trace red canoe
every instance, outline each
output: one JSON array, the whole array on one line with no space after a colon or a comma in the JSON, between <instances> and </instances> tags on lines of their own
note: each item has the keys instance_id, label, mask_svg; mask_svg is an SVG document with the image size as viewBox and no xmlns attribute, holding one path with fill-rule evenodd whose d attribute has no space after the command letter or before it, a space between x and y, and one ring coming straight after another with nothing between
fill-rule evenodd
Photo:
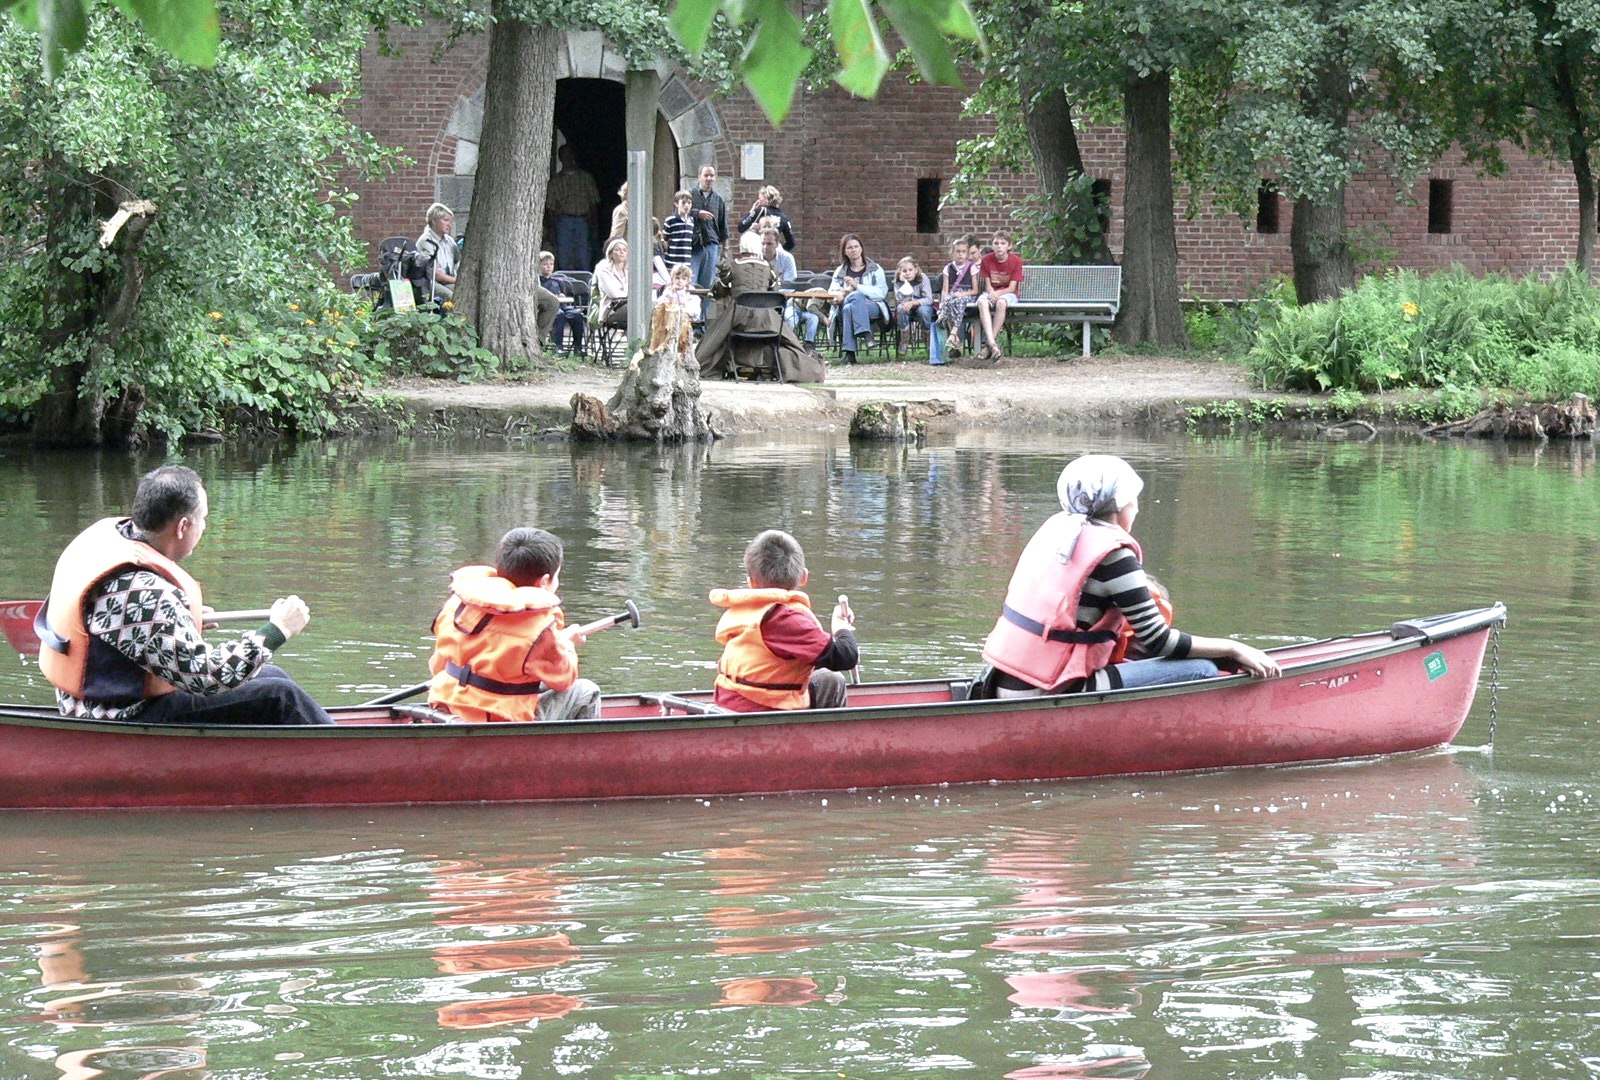
<instances>
[{"instance_id":1,"label":"red canoe","mask_svg":"<svg viewBox=\"0 0 1600 1080\"><path fill-rule=\"evenodd\" d=\"M1126 775L1355 758L1419 750L1447 743L1459 732L1474 698L1487 641L1506 616L1497 605L1395 624L1390 630L1272 649L1285 674L1268 682L1233 676L1156 688L1016 700L964 700L966 681L933 680L853 686L846 709L793 713L735 714L712 710L709 693L607 695L601 719L543 724L429 723L402 707L334 709L339 725L321 728L171 727L62 719L51 710L0 705L0 808L135 808L491 802L738 794Z\"/></svg>"}]
</instances>

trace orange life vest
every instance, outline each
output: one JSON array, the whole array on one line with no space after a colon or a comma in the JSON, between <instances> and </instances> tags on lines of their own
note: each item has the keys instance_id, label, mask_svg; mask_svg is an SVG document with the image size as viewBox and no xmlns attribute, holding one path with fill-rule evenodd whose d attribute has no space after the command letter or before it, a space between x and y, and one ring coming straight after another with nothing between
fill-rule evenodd
<instances>
[{"instance_id":1,"label":"orange life vest","mask_svg":"<svg viewBox=\"0 0 1600 1080\"><path fill-rule=\"evenodd\" d=\"M1118 641L1107 666L1122 662L1126 657L1136 637L1135 631L1131 625L1124 625L1120 632ZM1151 589L1151 596L1169 628L1175 621L1175 613L1169 599Z\"/></svg>"},{"instance_id":2,"label":"orange life vest","mask_svg":"<svg viewBox=\"0 0 1600 1080\"><path fill-rule=\"evenodd\" d=\"M1080 630L1075 619L1085 584L1106 554L1126 546L1142 559L1141 548L1130 535L1115 525L1091 519L1082 523L1066 562L1057 555L1081 520L1063 511L1045 522L1025 547L1012 577L1001 615L986 640L982 656L991 666L1046 691L1088 676L1110 664L1122 629L1128 625L1120 610L1111 605L1092 627Z\"/></svg>"},{"instance_id":3,"label":"orange life vest","mask_svg":"<svg viewBox=\"0 0 1600 1080\"><path fill-rule=\"evenodd\" d=\"M805 709L810 705L809 680L814 666L807 660L781 658L766 648L761 635L761 624L769 610L779 605L803 612L820 626L805 592L778 589L717 589L711 591L709 598L712 604L726 609L717 626L715 639L724 647L719 663L715 684L772 709Z\"/></svg>"},{"instance_id":4,"label":"orange life vest","mask_svg":"<svg viewBox=\"0 0 1600 1080\"><path fill-rule=\"evenodd\" d=\"M430 660L431 681L428 702L470 722L536 720L539 695L545 689L561 690L570 686L576 676L576 655L570 644L553 632L565 626L559 597L549 589L514 585L489 566L467 566L456 571L451 578L451 594L433 623L437 644Z\"/></svg>"},{"instance_id":5,"label":"orange life vest","mask_svg":"<svg viewBox=\"0 0 1600 1080\"><path fill-rule=\"evenodd\" d=\"M124 705L174 692L175 686L151 674L87 631L84 606L92 589L108 577L131 566L155 572L183 591L196 626L202 623L203 598L199 583L175 562L145 542L127 539L118 528L129 518L105 518L85 529L65 548L56 565L47 601L36 618L35 627L41 642L39 665L42 672L54 686L75 698L97 704Z\"/></svg>"}]
</instances>

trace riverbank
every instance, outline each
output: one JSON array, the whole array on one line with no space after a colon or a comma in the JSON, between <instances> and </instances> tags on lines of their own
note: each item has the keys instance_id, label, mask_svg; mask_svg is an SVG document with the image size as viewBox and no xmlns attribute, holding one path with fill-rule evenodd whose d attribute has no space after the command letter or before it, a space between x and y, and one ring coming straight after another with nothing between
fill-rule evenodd
<instances>
[{"instance_id":1,"label":"riverbank","mask_svg":"<svg viewBox=\"0 0 1600 1080\"><path fill-rule=\"evenodd\" d=\"M1308 409L1315 398L1260 391L1244 367L1219 361L1110 355L1085 358L1010 358L993 367L936 366L910 361L829 367L826 383L804 386L707 380L701 392L719 434L730 435L775 430L826 430L847 424L857 407L867 401L948 402L957 426L1004 423L1025 425L1166 426L1186 423L1192 408L1251 401L1282 403L1284 408ZM571 399L577 392L607 401L621 379L621 370L587 366L537 379L462 384L450 381L411 379L390 383L383 391L418 422L489 431L565 428L572 416Z\"/></svg>"}]
</instances>

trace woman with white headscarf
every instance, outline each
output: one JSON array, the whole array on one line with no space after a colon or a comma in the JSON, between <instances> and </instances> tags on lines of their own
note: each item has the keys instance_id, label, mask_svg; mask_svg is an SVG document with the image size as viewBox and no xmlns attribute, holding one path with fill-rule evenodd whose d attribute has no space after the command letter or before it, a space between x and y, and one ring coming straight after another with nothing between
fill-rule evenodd
<instances>
[{"instance_id":1,"label":"woman with white headscarf","mask_svg":"<svg viewBox=\"0 0 1600 1080\"><path fill-rule=\"evenodd\" d=\"M1219 673L1214 660L1226 660L1254 676L1278 676L1279 666L1262 651L1230 639L1193 636L1167 625L1150 591L1139 545L1129 533L1138 513L1143 481L1123 458L1107 455L1085 455L1068 464L1057 482L1062 511L1041 525L1018 560L1001 614L984 647L983 657L996 671L994 686L1001 697L1147 686L1207 678ZM1147 659L1110 664L1121 630L1130 625Z\"/></svg>"}]
</instances>

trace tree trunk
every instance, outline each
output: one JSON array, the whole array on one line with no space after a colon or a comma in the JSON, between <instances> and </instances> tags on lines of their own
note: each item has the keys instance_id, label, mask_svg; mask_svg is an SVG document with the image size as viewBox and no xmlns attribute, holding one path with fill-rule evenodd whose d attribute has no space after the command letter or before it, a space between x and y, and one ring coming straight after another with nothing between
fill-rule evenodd
<instances>
[{"instance_id":1,"label":"tree trunk","mask_svg":"<svg viewBox=\"0 0 1600 1080\"><path fill-rule=\"evenodd\" d=\"M1575 258L1577 266L1586 274L1592 274L1596 241L1596 189L1594 176L1588 152L1574 154L1572 160L1578 200L1578 238Z\"/></svg>"},{"instance_id":2,"label":"tree trunk","mask_svg":"<svg viewBox=\"0 0 1600 1080\"><path fill-rule=\"evenodd\" d=\"M1296 198L1291 236L1294 281L1298 303L1305 304L1333 298L1356 284L1356 266L1347 241L1346 188L1342 182L1331 191ZM1348 124L1352 101L1349 72L1344 64L1331 60L1317 70L1315 91L1302 101L1302 113L1315 123L1329 125L1334 131L1336 140L1342 139ZM1342 48L1335 55L1342 58Z\"/></svg>"},{"instance_id":3,"label":"tree trunk","mask_svg":"<svg viewBox=\"0 0 1600 1080\"><path fill-rule=\"evenodd\" d=\"M103 397L88 379L89 357L83 341L93 327L95 285L89 272L68 268L65 258L82 253L95 216L94 185L53 156L45 168L53 179L46 211L46 249L52 256L48 261L50 279L45 284L45 315L40 344L47 359L54 354L69 359L51 369L49 389L36 408L32 437L36 444L50 446L82 446L99 444Z\"/></svg>"},{"instance_id":4,"label":"tree trunk","mask_svg":"<svg viewBox=\"0 0 1600 1080\"><path fill-rule=\"evenodd\" d=\"M1591 155L1592 137L1578 89L1578 78L1570 58L1563 56L1555 61L1551 76L1552 85L1561 108L1567 134L1567 147L1576 186L1579 212L1576 264L1586 274L1592 274L1596 239L1596 190Z\"/></svg>"},{"instance_id":5,"label":"tree trunk","mask_svg":"<svg viewBox=\"0 0 1600 1080\"><path fill-rule=\"evenodd\" d=\"M1298 303L1305 304L1333 298L1355 284L1355 266L1346 238L1345 186L1316 199L1302 198L1295 201L1291 237L1294 284Z\"/></svg>"},{"instance_id":6,"label":"tree trunk","mask_svg":"<svg viewBox=\"0 0 1600 1080\"><path fill-rule=\"evenodd\" d=\"M1125 239L1123 263L1124 298L1115 331L1116 340L1126 345L1150 345L1166 349L1187 349L1188 341L1179 301L1175 216L1170 147L1170 76L1166 71L1142 75L1130 70L1124 80L1125 146Z\"/></svg>"},{"instance_id":7,"label":"tree trunk","mask_svg":"<svg viewBox=\"0 0 1600 1080\"><path fill-rule=\"evenodd\" d=\"M1046 82L1047 76L1026 66L1019 74L1019 90L1028 140L1044 194L1060 212L1069 213L1076 209L1061 203L1068 184L1086 173L1076 133L1071 104L1062 86ZM1091 257L1096 264L1109 264L1111 260L1107 232L1102 228L1096 236ZM1099 214L1099 208L1092 206L1081 208L1083 212Z\"/></svg>"},{"instance_id":8,"label":"tree trunk","mask_svg":"<svg viewBox=\"0 0 1600 1080\"><path fill-rule=\"evenodd\" d=\"M552 137L558 49L565 39L562 31L552 26L535 25L505 16L510 4L497 0L493 7L481 142L464 258L454 296L458 312L477 326L480 343L513 367L536 360L541 354L535 299L544 204L548 181L547 168Z\"/></svg>"}]
</instances>

